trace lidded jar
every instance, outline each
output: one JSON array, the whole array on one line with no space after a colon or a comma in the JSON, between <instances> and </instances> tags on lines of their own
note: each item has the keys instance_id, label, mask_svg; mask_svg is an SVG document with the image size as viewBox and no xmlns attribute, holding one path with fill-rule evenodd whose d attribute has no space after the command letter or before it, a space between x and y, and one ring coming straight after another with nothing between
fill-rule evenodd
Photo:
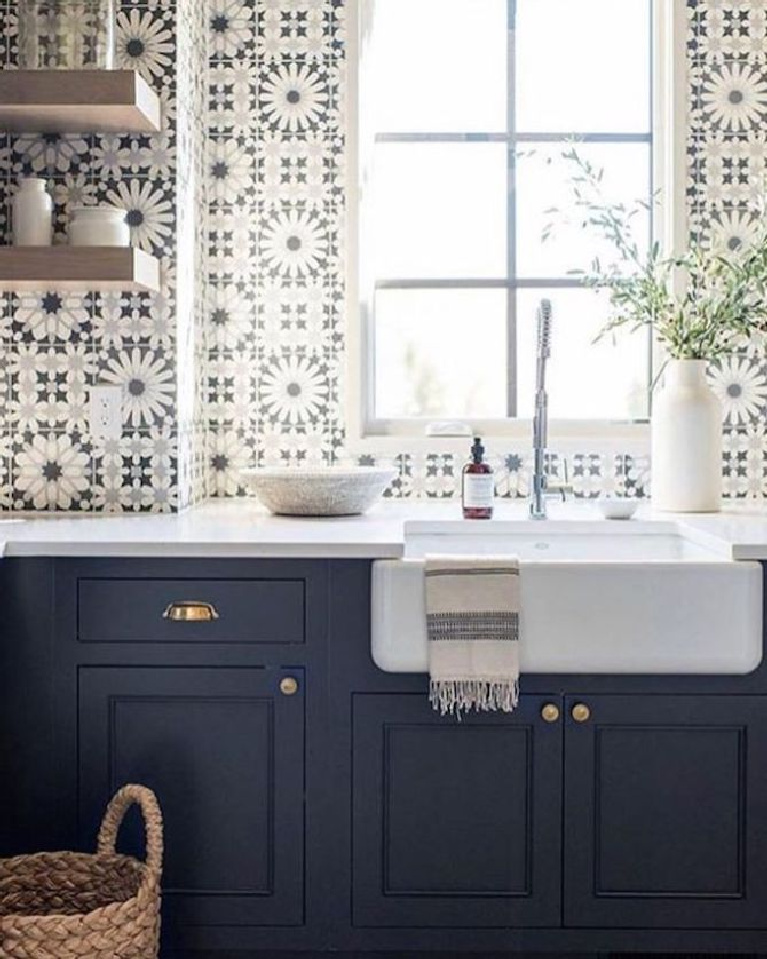
<instances>
[{"instance_id":1,"label":"lidded jar","mask_svg":"<svg viewBox=\"0 0 767 959\"><path fill-rule=\"evenodd\" d=\"M102 247L130 247L130 230L124 210L113 206L91 206L74 206L70 212L69 235L69 243L73 246Z\"/></svg>"},{"instance_id":2,"label":"lidded jar","mask_svg":"<svg viewBox=\"0 0 767 959\"><path fill-rule=\"evenodd\" d=\"M115 0L19 0L19 66L23 69L113 69L115 53Z\"/></svg>"}]
</instances>

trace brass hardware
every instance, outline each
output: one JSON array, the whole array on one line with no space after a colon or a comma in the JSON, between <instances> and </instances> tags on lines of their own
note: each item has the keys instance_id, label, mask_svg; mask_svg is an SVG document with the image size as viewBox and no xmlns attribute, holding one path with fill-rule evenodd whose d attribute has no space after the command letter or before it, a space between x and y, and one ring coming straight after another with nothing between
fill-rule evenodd
<instances>
[{"instance_id":1,"label":"brass hardware","mask_svg":"<svg viewBox=\"0 0 767 959\"><path fill-rule=\"evenodd\" d=\"M573 706L571 714L575 722L580 723L585 723L590 719L591 713L589 706L583 703L579 703Z\"/></svg>"},{"instance_id":2,"label":"brass hardware","mask_svg":"<svg viewBox=\"0 0 767 959\"><path fill-rule=\"evenodd\" d=\"M543 706L541 710L541 716L544 721L548 723L553 723L557 722L560 716L560 712L559 707L552 703L548 703Z\"/></svg>"},{"instance_id":3,"label":"brass hardware","mask_svg":"<svg viewBox=\"0 0 767 959\"><path fill-rule=\"evenodd\" d=\"M211 603L196 601L179 601L169 605L163 613L163 618L175 622L210 622L219 619L219 614Z\"/></svg>"},{"instance_id":4,"label":"brass hardware","mask_svg":"<svg viewBox=\"0 0 767 959\"><path fill-rule=\"evenodd\" d=\"M296 694L298 690L298 681L293 677L285 677L281 679L279 686L281 693L286 696L292 696Z\"/></svg>"}]
</instances>

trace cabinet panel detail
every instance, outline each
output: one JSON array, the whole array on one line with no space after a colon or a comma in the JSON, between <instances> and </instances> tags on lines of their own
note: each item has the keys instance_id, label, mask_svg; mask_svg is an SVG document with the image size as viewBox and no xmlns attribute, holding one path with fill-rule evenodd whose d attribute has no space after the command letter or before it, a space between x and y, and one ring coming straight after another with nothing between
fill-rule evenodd
<instances>
[{"instance_id":1,"label":"cabinet panel detail","mask_svg":"<svg viewBox=\"0 0 767 959\"><path fill-rule=\"evenodd\" d=\"M272 756L274 745L273 703L267 698L153 697L116 695L109 698L110 728L110 779L113 784L138 780L155 755L164 757L153 771L154 787L163 798L163 806L171 810L187 810L183 816L165 816L166 853L164 886L167 893L204 894L213 893L270 895L274 892L273 865L275 852L273 814L274 782ZM237 730L239 735L222 740L222 731ZM200 830L190 830L194 817L201 823Z\"/></svg>"},{"instance_id":2,"label":"cabinet panel detail","mask_svg":"<svg viewBox=\"0 0 767 959\"><path fill-rule=\"evenodd\" d=\"M283 673L277 669L112 668L82 667L79 674L79 771L80 817L84 843L92 842L107 797L126 781L148 784L158 795L164 814L166 845L164 880L165 913L171 931L195 926L300 925L304 918L304 707L302 670L290 670L302 678L296 695L287 698L278 691ZM142 838L138 817L127 823L121 848L140 855Z\"/></svg>"},{"instance_id":3,"label":"cabinet panel detail","mask_svg":"<svg viewBox=\"0 0 767 959\"><path fill-rule=\"evenodd\" d=\"M567 722L565 737L565 923L570 926L632 928L767 928L767 805L762 794L767 777L767 716L762 698L750 696L595 696L588 697L591 714L587 723Z\"/></svg>"},{"instance_id":4,"label":"cabinet panel detail","mask_svg":"<svg viewBox=\"0 0 767 959\"><path fill-rule=\"evenodd\" d=\"M355 695L354 700L353 758L354 772L353 819L353 918L357 926L459 927L498 928L513 925L554 926L560 923L561 760L562 725L547 723L539 717L544 700L526 696L514 714L470 716L459 723L454 717L439 717L422 694Z\"/></svg>"},{"instance_id":5,"label":"cabinet panel detail","mask_svg":"<svg viewBox=\"0 0 767 959\"><path fill-rule=\"evenodd\" d=\"M531 811L530 794L531 728L511 725L481 726L464 723L456 726L385 725L384 759L385 778L384 819L384 893L388 895L432 895L473 896L485 894L530 895ZM493 769L492 781L488 781L488 769Z\"/></svg>"},{"instance_id":6,"label":"cabinet panel detail","mask_svg":"<svg viewBox=\"0 0 767 959\"><path fill-rule=\"evenodd\" d=\"M744 890L743 863L745 780L745 728L702 726L692 728L609 726L597 730L594 794L598 803L595 812L597 847L595 887L596 896L741 896ZM635 841L629 863L622 852L627 834Z\"/></svg>"}]
</instances>

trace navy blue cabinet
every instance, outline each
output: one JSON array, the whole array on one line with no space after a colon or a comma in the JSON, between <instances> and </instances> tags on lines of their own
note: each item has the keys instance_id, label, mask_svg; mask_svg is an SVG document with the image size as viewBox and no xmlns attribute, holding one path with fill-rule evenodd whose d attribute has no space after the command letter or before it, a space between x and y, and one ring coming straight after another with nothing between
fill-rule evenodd
<instances>
[{"instance_id":1,"label":"navy blue cabinet","mask_svg":"<svg viewBox=\"0 0 767 959\"><path fill-rule=\"evenodd\" d=\"M470 716L460 721L434 713L424 695L354 695L353 718L353 918L358 926L470 927L553 926L560 925L561 847L562 724L541 718L545 699L523 696L515 714Z\"/></svg>"},{"instance_id":2,"label":"navy blue cabinet","mask_svg":"<svg viewBox=\"0 0 767 959\"><path fill-rule=\"evenodd\" d=\"M619 696L599 695L567 699L565 749L565 924L576 927L679 928L767 928L767 704L761 696Z\"/></svg>"},{"instance_id":3,"label":"navy blue cabinet","mask_svg":"<svg viewBox=\"0 0 767 959\"><path fill-rule=\"evenodd\" d=\"M466 928L675 929L767 929L767 709L763 696L652 695L524 696L514 715L470 717L461 723L434 715L422 694L354 695L353 700L353 920L360 927ZM547 701L560 710L560 718L546 723L541 712Z\"/></svg>"},{"instance_id":4,"label":"navy blue cabinet","mask_svg":"<svg viewBox=\"0 0 767 959\"><path fill-rule=\"evenodd\" d=\"M304 678L301 670L255 669L88 667L80 670L78 699L80 819L84 842L95 834L99 815L108 797L124 782L140 782L152 787L161 798L165 822L164 916L171 941L194 942L193 927L298 926L304 921ZM139 854L142 846L136 819L125 837L125 848ZM286 696L279 687L286 678L288 691L297 690Z\"/></svg>"},{"instance_id":5,"label":"navy blue cabinet","mask_svg":"<svg viewBox=\"0 0 767 959\"><path fill-rule=\"evenodd\" d=\"M165 816L164 932L167 957L280 951L381 950L767 953L767 667L747 677L524 677L521 704L512 715L441 717L428 706L426 676L384 674L373 665L369 649L369 565L363 561L147 560L6 560L0 566L5 615L0 623L0 758L7 774L0 800L0 856L43 848L91 848L109 794L127 780L143 781L158 792ZM168 604L196 601L212 604L220 616L208 622L176 622L163 616ZM121 844L127 851L142 854L140 821L131 813Z\"/></svg>"}]
</instances>

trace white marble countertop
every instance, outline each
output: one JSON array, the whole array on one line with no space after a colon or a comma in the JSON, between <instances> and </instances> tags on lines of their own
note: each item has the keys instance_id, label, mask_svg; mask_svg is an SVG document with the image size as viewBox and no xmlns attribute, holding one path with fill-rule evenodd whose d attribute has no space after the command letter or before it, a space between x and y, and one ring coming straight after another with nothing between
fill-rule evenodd
<instances>
[{"instance_id":1,"label":"white marble countertop","mask_svg":"<svg viewBox=\"0 0 767 959\"><path fill-rule=\"evenodd\" d=\"M456 501L385 501L363 517L308 519L271 516L253 500L213 501L177 515L73 514L7 514L0 521L0 539L6 556L141 557L396 558L402 555L405 523L461 521L460 504ZM729 505L721 514L657 514L644 505L630 522L606 521L588 501L551 506L550 517L560 531L576 528L580 532L616 533L630 526L636 532L677 532L729 559L767 560L767 505ZM499 501L492 523L526 523L528 510L525 501Z\"/></svg>"}]
</instances>

